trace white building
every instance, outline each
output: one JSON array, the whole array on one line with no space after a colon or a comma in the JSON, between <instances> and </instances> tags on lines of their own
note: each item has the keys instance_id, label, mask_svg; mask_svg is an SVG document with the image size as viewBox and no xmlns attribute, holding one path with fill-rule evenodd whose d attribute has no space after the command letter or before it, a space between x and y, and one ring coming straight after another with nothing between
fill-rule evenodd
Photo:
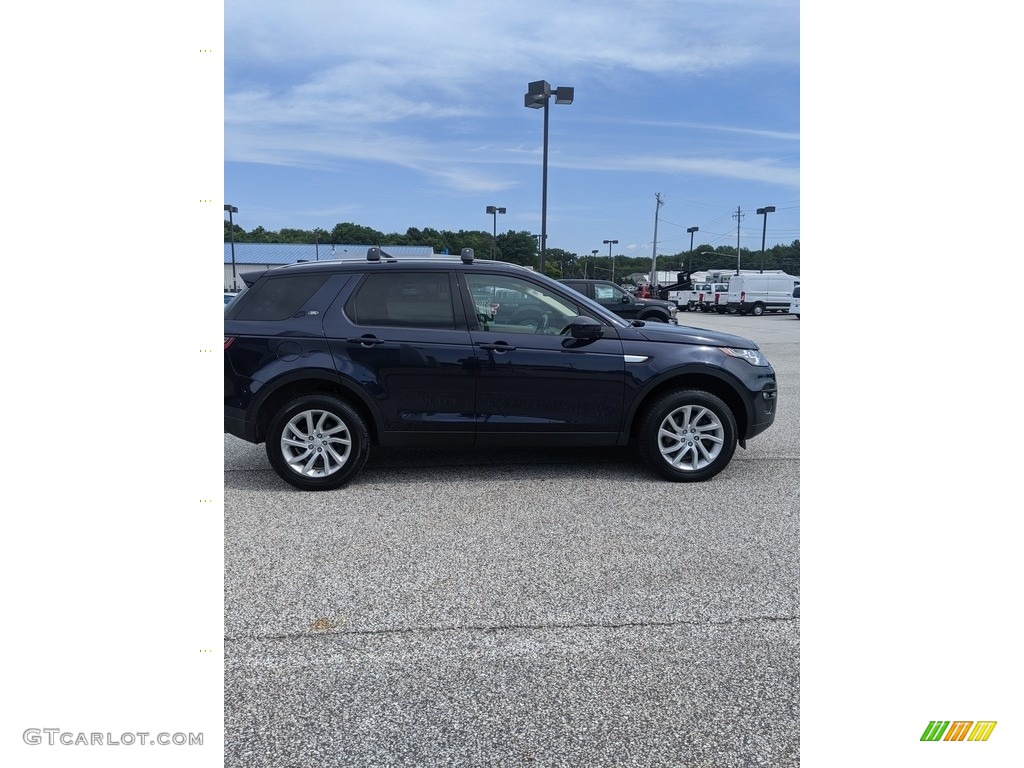
<instances>
[{"instance_id":1,"label":"white building","mask_svg":"<svg viewBox=\"0 0 1024 768\"><path fill-rule=\"evenodd\" d=\"M339 259L365 258L369 245L344 244L338 245L250 243L224 242L224 292L238 290L245 286L239 275L249 272L261 272L267 269L303 261L317 261ZM431 256L434 250L429 246L380 245L382 251L395 256Z\"/></svg>"}]
</instances>

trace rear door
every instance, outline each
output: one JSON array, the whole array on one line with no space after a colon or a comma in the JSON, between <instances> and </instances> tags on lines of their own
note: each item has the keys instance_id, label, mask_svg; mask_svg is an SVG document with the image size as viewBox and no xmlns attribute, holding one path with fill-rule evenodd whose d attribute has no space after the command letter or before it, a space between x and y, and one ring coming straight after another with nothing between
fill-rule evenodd
<instances>
[{"instance_id":1,"label":"rear door","mask_svg":"<svg viewBox=\"0 0 1024 768\"><path fill-rule=\"evenodd\" d=\"M381 416L381 439L384 444L408 444L425 440L435 433L462 433L466 445L471 444L475 423L474 413L475 383L474 355L461 299L455 300L457 286L450 270L399 271L386 268L361 276L352 289L335 302L323 323L338 374L358 383L358 389L371 393L373 405Z\"/></svg>"}]
</instances>

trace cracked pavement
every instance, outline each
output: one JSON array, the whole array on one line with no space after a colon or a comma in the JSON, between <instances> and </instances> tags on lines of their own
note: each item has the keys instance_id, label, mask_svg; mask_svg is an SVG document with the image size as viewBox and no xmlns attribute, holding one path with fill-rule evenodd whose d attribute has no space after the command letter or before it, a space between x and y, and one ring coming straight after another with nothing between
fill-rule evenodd
<instances>
[{"instance_id":1,"label":"cracked pavement","mask_svg":"<svg viewBox=\"0 0 1024 768\"><path fill-rule=\"evenodd\" d=\"M262 448L225 436L225 766L433 765L656 766L797 766L799 756L799 323L790 316L736 317L685 313L679 322L736 332L757 339L777 370L780 384L779 414L772 429L738 450L732 464L710 483L676 484L660 481L627 449L524 451L374 451L363 474L339 492L300 493L276 478Z\"/></svg>"}]
</instances>

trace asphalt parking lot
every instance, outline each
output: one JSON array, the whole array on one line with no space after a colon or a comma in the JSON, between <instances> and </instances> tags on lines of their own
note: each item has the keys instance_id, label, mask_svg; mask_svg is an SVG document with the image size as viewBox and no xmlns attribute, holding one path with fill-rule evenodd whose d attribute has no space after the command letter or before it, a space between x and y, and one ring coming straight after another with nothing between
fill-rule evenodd
<instances>
[{"instance_id":1,"label":"asphalt parking lot","mask_svg":"<svg viewBox=\"0 0 1024 768\"><path fill-rule=\"evenodd\" d=\"M756 339L774 366L779 380L779 410L774 427L738 450L730 466L710 482L680 485L660 480L626 449L526 451L375 451L361 475L339 492L301 493L277 479L262 448L225 435L225 766L306 766L791 766L799 765L799 319L786 315L743 316L679 313L679 324L719 329Z\"/></svg>"}]
</instances>

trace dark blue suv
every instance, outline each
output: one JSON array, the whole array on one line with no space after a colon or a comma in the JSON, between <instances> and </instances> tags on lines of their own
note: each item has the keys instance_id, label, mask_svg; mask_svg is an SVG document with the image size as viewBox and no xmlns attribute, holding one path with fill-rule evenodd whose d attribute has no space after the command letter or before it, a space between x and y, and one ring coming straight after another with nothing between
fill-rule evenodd
<instances>
[{"instance_id":1,"label":"dark blue suv","mask_svg":"<svg viewBox=\"0 0 1024 768\"><path fill-rule=\"evenodd\" d=\"M755 343L741 337L682 326L623 320L593 301L551 279L520 266L474 259L472 255L398 260L372 247L365 260L302 263L241 276L247 286L225 309L225 432L254 443L265 443L270 463L284 481L304 490L335 489L353 478L366 463L371 446L618 446L633 441L650 468L671 481L698 481L713 477L728 464L737 446L767 429L774 421L777 392L775 372Z\"/></svg>"}]
</instances>

